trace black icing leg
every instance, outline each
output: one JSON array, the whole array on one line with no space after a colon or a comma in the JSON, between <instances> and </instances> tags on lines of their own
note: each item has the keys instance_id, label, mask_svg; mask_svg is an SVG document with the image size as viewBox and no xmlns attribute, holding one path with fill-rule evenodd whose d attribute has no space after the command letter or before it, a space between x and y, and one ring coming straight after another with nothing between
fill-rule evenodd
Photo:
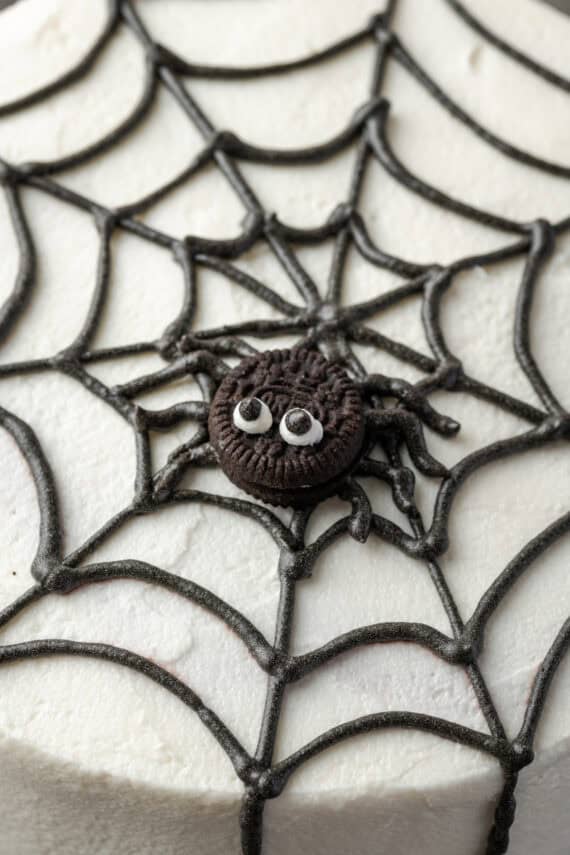
<instances>
[{"instance_id":1,"label":"black icing leg","mask_svg":"<svg viewBox=\"0 0 570 855\"><path fill-rule=\"evenodd\" d=\"M446 477L447 469L432 456L427 449L421 422L417 415L399 407L382 410L378 409L372 409L367 412L367 420L372 438L381 441L388 433L400 440L404 441L414 463L420 471L429 476L436 477Z\"/></svg>"}]
</instances>

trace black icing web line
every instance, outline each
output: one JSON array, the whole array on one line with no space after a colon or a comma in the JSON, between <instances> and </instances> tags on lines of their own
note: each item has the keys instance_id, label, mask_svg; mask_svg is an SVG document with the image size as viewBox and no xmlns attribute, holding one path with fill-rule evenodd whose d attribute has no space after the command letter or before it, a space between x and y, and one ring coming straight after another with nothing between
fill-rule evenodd
<instances>
[{"instance_id":1,"label":"black icing web line","mask_svg":"<svg viewBox=\"0 0 570 855\"><path fill-rule=\"evenodd\" d=\"M570 512L557 519L519 552L486 591L467 623L462 619L438 560L447 547L447 531L453 500L467 478L485 464L570 436L570 416L555 397L533 356L529 337L533 297L543 266L559 235L570 231L570 217L558 222L516 222L454 199L411 173L399 160L389 138L389 103L380 95L387 62L396 61L452 115L501 154L550 174L570 179L570 168L535 157L488 131L446 95L418 63L390 27L398 0L389 0L386 10L351 36L299 61L249 68L210 67L187 62L153 39L129 0L109 0L107 25L81 61L57 80L0 109L0 118L39 102L85 76L121 25L135 34L146 54L146 83L138 104L116 129L85 149L56 161L13 165L0 160L0 175L20 253L20 264L13 290L0 311L0 337L5 338L25 309L35 286L35 247L20 200L20 187L32 187L91 214L101 237L96 284L84 326L70 346L53 357L0 365L0 377L46 371L64 372L114 409L131 425L137 446L134 500L70 555L64 555L57 496L50 466L30 425L1 408L0 423L13 437L34 476L40 512L39 546L31 568L36 584L0 613L0 627L39 599L97 581L129 577L164 587L197 604L224 622L241 640L269 680L258 746L252 755L190 687L158 665L130 651L108 645L64 640L40 640L0 646L1 663L61 654L102 658L146 675L193 709L230 759L245 787L240 820L243 853L257 855L262 850L262 819L265 800L278 796L295 770L312 757L354 735L395 727L425 731L493 755L501 765L505 780L486 847L488 855L506 853L515 812L515 791L519 771L533 760L533 741L551 682L570 643L570 618L562 627L537 672L520 731L513 740L507 736L477 663L488 621L518 579L555 542L570 529ZM177 487L185 467L215 464L206 429L208 403L226 368L221 356L243 356L255 351L241 336L263 339L285 333L299 334L345 365L363 382L397 391L405 409L425 414L428 394L438 388L469 393L528 421L528 431L469 454L448 472L440 487L431 524L426 528L413 499L413 472L402 465L395 435L387 435L383 446L389 462L364 458L356 476L378 478L392 485L394 501L409 519L409 532L373 512L362 483L353 478L341 496L351 503L351 512L306 546L305 533L310 511L295 512L288 527L269 509L253 502ZM272 761L281 707L286 687L351 648L389 642L415 642L466 672L488 725L488 734L437 717L409 712L380 712L337 725L277 764ZM210 591L189 580L137 560L81 564L107 538L133 515L150 513L165 505L204 502L253 518L270 534L279 550L280 597L274 642L270 643L245 616ZM366 41L377 44L369 98L341 133L324 144L303 149L269 149L250 145L232 133L215 129L184 83L185 78L245 79L308 67ZM425 564L450 621L450 636L422 623L394 622L357 628L304 655L289 654L296 588L328 545L347 533L359 540L375 535ZM543 407L539 409L467 375L447 344L439 319L441 300L459 272L516 257L525 258L514 324L514 353ZM111 210L62 185L53 176L104 153L132 132L151 109L160 86L169 92L204 138L204 149L180 175L135 204ZM369 158L373 158L407 189L469 220L490 226L517 237L499 250L459 259L447 266L421 265L388 254L373 243L357 207ZM181 311L158 341L94 350L90 348L109 290L112 233L121 228L170 251L183 271L185 294ZM266 212L238 166L240 159L278 165L321 161L354 144L356 154L349 195L322 226L311 229L292 228ZM234 239L173 238L135 218L213 162L241 200L246 214L242 233ZM201 269L213 269L280 312L283 319L247 321L192 333L196 276ZM412 295L421 295L423 324L432 354L431 358L366 326L366 320ZM403 276L405 281L387 293L350 307L339 306L347 254L351 245L371 264ZM296 306L232 263L260 241L268 245L303 299L303 307ZM153 351L164 357L166 368L111 388L87 372L90 363ZM377 348L421 370L426 377L414 385L392 378L369 377L352 350L353 343ZM183 376L195 376L204 398L153 412L132 402L136 395ZM554 73L490 32L456 0L444 0L465 22L502 52L562 91L570 92L570 80ZM335 247L325 299L296 257L293 246L319 243L334 237ZM197 424L195 435L175 451L163 469L153 475L150 434L186 419Z\"/></svg>"}]
</instances>

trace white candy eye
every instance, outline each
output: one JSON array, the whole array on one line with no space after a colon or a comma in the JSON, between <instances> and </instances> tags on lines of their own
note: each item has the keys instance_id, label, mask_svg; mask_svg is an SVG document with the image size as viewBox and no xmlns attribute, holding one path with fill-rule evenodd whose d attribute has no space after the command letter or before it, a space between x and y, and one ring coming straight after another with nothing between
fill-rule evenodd
<instances>
[{"instance_id":1,"label":"white candy eye","mask_svg":"<svg viewBox=\"0 0 570 855\"><path fill-rule=\"evenodd\" d=\"M300 408L294 408L285 413L280 423L280 434L283 440L289 444L295 446L305 446L318 444L323 439L323 428L321 422L313 417L307 410Z\"/></svg>"},{"instance_id":2,"label":"white candy eye","mask_svg":"<svg viewBox=\"0 0 570 855\"><path fill-rule=\"evenodd\" d=\"M233 412L233 424L240 430L249 434L261 434L266 432L271 428L273 421L272 415L268 406L258 398L254 397L244 399L237 404Z\"/></svg>"}]
</instances>

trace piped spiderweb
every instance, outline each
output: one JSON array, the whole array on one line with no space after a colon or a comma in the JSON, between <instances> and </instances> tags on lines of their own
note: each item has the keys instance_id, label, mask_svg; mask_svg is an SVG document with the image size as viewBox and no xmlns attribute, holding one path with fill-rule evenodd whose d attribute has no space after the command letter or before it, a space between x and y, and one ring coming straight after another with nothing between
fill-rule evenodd
<instances>
[{"instance_id":1,"label":"piped spiderweb","mask_svg":"<svg viewBox=\"0 0 570 855\"><path fill-rule=\"evenodd\" d=\"M39 544L32 568L35 584L0 614L1 627L38 601L94 582L120 578L141 580L179 594L212 614L238 636L269 681L257 748L251 754L191 687L148 658L110 645L63 640L40 640L0 646L1 663L54 655L92 656L138 671L173 694L195 712L229 758L245 788L240 819L242 851L247 855L261 854L264 802L279 796L293 773L305 762L351 736L391 728L419 730L477 749L497 759L505 779L488 839L488 855L506 853L515 812L515 791L519 771L532 761L534 737L554 673L570 643L570 620L563 625L537 673L519 734L509 739L477 662L488 622L504 597L536 559L570 529L570 512L563 515L526 545L485 592L468 622L462 619L439 562L447 547L449 520L455 495L473 473L499 459L570 437L570 417L546 381L532 353L530 329L534 290L559 236L570 231L570 217L558 222L517 222L453 198L408 171L389 142L389 104L381 94L387 63L397 63L458 121L501 154L550 175L570 179L570 167L543 160L492 134L442 91L411 54L391 27L398 0L389 0L386 10L346 39L297 61L263 67L223 68L190 63L156 41L129 0L109 0L107 22L100 36L78 64L57 80L15 102L0 106L0 117L19 113L87 75L119 28L129 28L146 53L146 82L138 104L116 129L83 150L55 161L0 165L0 175L20 253L20 264L13 290L0 311L0 335L4 340L26 309L36 284L34 242L20 198L22 188L33 188L91 215L99 232L99 263L91 304L79 335L54 357L1 365L0 377L50 371L70 377L118 413L131 428L136 448L136 481L132 502L71 554L65 556L57 495L50 466L30 424L2 409L0 423L10 433L33 474L40 511ZM252 338L264 347L283 334L292 335L344 364L354 377L365 383L368 375L354 352L354 345L366 345L415 367L425 376L416 385L390 378L409 408L421 412L429 394L439 389L470 394L527 421L526 432L484 447L456 463L441 481L431 522L426 526L413 498L413 472L402 463L399 445L388 430L383 447L387 460L366 456L342 495L351 510L308 545L304 542L310 511L294 512L289 525L262 504L181 487L182 475L192 467L216 465L207 430L208 404L227 367L223 360L255 353ZM481 732L448 720L414 712L380 712L337 725L278 763L273 758L280 713L287 687L348 650L364 645L411 641L465 671L489 730ZM199 584L136 559L86 564L93 551L134 515L151 515L166 505L204 502L253 519L267 531L279 550L280 595L274 641L269 641L242 613ZM375 46L370 95L343 131L322 145L299 149L270 149L249 144L232 132L216 129L192 95L192 79L238 80L282 74L313 65L365 42ZM427 624L404 622L380 623L355 629L304 655L290 654L295 590L330 544L347 535L360 541L369 536L386 541L425 566L450 621L448 635ZM440 304L460 272L518 257L525 260L514 320L515 356L542 405L537 408L468 375L448 345L440 320ZM58 182L57 174L103 155L136 130L151 109L160 89L169 93L204 140L202 151L182 173L138 202L111 210ZM508 235L502 248L442 265L423 265L389 254L373 242L358 206L369 160L374 160L409 191L465 219L490 226ZM110 289L111 237L120 229L171 252L183 273L185 290L182 308L157 341L100 349L91 347ZM240 168L241 161L274 165L316 163L352 147L355 157L349 194L319 228L292 228L264 208ZM137 217L213 163L237 195L246 215L240 236L219 241L190 235L180 240L143 222ZM196 276L212 269L236 286L252 293L281 316L277 319L253 320L195 330ZM374 330L367 321L412 296L419 297L431 357ZM352 247L369 264L403 278L397 287L356 305L340 305L347 254ZM298 293L301 305L294 304L233 263L259 244L270 249ZM90 364L143 353L157 353L165 363L162 369L111 388L89 372ZM570 82L491 33L456 0L444 0L452 11L500 50L554 87L569 93ZM202 398L153 411L134 402L136 396L185 376L197 380ZM325 298L298 259L297 248L333 240L334 252ZM153 469L152 434L187 421L195 428L189 440L177 448L158 472ZM407 530L374 512L366 490L367 479L379 479L391 485L394 501L409 521Z\"/></svg>"}]
</instances>

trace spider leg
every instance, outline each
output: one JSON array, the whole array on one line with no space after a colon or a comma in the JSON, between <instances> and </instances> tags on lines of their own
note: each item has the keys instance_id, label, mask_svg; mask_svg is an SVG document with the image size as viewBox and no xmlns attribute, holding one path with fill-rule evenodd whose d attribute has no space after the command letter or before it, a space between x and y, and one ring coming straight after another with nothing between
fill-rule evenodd
<instances>
[{"instance_id":1,"label":"spider leg","mask_svg":"<svg viewBox=\"0 0 570 855\"><path fill-rule=\"evenodd\" d=\"M133 419L136 430L145 438L145 465L147 474L146 483L138 489L141 495L160 502L169 498L173 490L191 465L208 465L216 462L215 454L209 443L207 424L210 401L218 384L229 370L225 363L213 353L204 349L180 356L163 369L137 378L113 389L112 393L128 401L139 395L189 375L194 376L202 392L203 401L183 401L160 410L151 410L133 403ZM170 455L166 464L153 477L151 473L148 431L160 431L169 429L185 420L198 422L198 429L190 439L182 444Z\"/></svg>"},{"instance_id":2,"label":"spider leg","mask_svg":"<svg viewBox=\"0 0 570 855\"><path fill-rule=\"evenodd\" d=\"M205 426L201 426L193 437L170 454L166 463L155 475L153 481L153 491L157 501L163 501L171 495L190 466L203 466L214 465L218 462L215 452L208 440L208 434Z\"/></svg>"},{"instance_id":3,"label":"spider leg","mask_svg":"<svg viewBox=\"0 0 570 855\"><path fill-rule=\"evenodd\" d=\"M355 474L363 476L373 476L390 485L394 502L402 513L407 514L414 508L413 499L415 483L415 477L412 470L403 466L394 466L384 461L364 458L357 467Z\"/></svg>"},{"instance_id":4,"label":"spider leg","mask_svg":"<svg viewBox=\"0 0 570 855\"><path fill-rule=\"evenodd\" d=\"M202 374L217 381L221 381L229 370L228 366L218 357L206 350L200 350L190 354L179 357L169 365L155 372L138 377L131 381L114 387L111 391L115 395L131 398L188 375L198 375Z\"/></svg>"},{"instance_id":5,"label":"spider leg","mask_svg":"<svg viewBox=\"0 0 570 855\"><path fill-rule=\"evenodd\" d=\"M179 339L177 345L179 354L184 354L206 349L211 354L217 356L226 356L242 358L249 356L254 355L258 352L254 347L238 336L232 335L220 335L209 338L186 334Z\"/></svg>"},{"instance_id":6,"label":"spider leg","mask_svg":"<svg viewBox=\"0 0 570 855\"><path fill-rule=\"evenodd\" d=\"M208 417L209 407L204 401L184 401L160 410L150 410L137 405L137 426L139 427L157 431L166 430L185 420L193 420L201 423L206 421Z\"/></svg>"},{"instance_id":7,"label":"spider leg","mask_svg":"<svg viewBox=\"0 0 570 855\"><path fill-rule=\"evenodd\" d=\"M428 476L437 477L446 477L447 469L432 456L427 449L420 418L414 413L398 407L381 410L377 409L371 409L367 411L367 421L373 432L394 432L402 436L405 441L411 458L419 470Z\"/></svg>"},{"instance_id":8,"label":"spider leg","mask_svg":"<svg viewBox=\"0 0 570 855\"><path fill-rule=\"evenodd\" d=\"M140 498L148 500L155 498L162 500L170 493L171 485L175 487L190 463L198 463L204 454L203 450L207 444L207 431L205 426L208 418L209 406L205 401L184 401L160 410L149 410L135 404L135 428L142 444L143 441L147 450L140 457L141 465L146 470L146 475L139 487ZM149 431L166 431L183 421L198 422L198 430L189 442L183 444L170 456L167 465L152 478ZM180 453L187 450L190 444L191 453L185 455ZM157 485L156 480L160 475L160 480ZM197 441L200 445L196 446Z\"/></svg>"},{"instance_id":9,"label":"spider leg","mask_svg":"<svg viewBox=\"0 0 570 855\"><path fill-rule=\"evenodd\" d=\"M348 531L353 538L359 542L364 543L367 539L370 532L372 521L372 509L366 493L360 484L351 478L347 479L339 493L340 498L351 503L352 510L348 527Z\"/></svg>"},{"instance_id":10,"label":"spider leg","mask_svg":"<svg viewBox=\"0 0 570 855\"><path fill-rule=\"evenodd\" d=\"M390 378L380 374L373 374L361 382L361 387L364 393L375 394L393 397L403 404L406 410L416 414L426 425L438 433L445 436L451 436L457 433L460 428L459 422L439 413L429 402L424 390L402 379L396 378Z\"/></svg>"}]
</instances>

